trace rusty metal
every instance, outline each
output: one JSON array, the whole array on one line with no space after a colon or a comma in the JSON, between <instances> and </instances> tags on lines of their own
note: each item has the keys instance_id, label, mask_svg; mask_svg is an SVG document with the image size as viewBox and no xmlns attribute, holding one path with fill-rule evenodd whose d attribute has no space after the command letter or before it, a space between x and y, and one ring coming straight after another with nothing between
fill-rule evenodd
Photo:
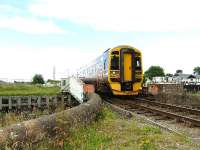
<instances>
[{"instance_id":1,"label":"rusty metal","mask_svg":"<svg viewBox=\"0 0 200 150\"><path fill-rule=\"evenodd\" d=\"M174 118L179 120L182 121L186 121L184 122L188 121L192 123L192 124L196 126L200 126L200 120L184 116L169 112L161 110L154 108L153 108L146 106L142 105L138 104L140 105L134 103L133 105L139 108L141 108L151 112L154 113L166 116L170 118Z\"/></svg>"},{"instance_id":2,"label":"rusty metal","mask_svg":"<svg viewBox=\"0 0 200 150\"><path fill-rule=\"evenodd\" d=\"M143 102L153 105L164 107L175 109L177 110L177 109L183 112L185 112L186 111L191 113L192 114L200 115L200 110L196 109L189 108L181 106L179 106L171 104L164 103L153 101L148 100L144 99L140 99L142 98L136 100L140 100L138 101Z\"/></svg>"}]
</instances>

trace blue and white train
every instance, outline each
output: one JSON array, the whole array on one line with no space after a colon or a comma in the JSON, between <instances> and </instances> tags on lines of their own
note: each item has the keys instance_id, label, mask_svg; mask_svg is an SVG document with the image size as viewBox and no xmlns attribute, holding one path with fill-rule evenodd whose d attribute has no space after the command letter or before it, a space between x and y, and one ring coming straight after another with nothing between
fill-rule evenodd
<instances>
[{"instance_id":1,"label":"blue and white train","mask_svg":"<svg viewBox=\"0 0 200 150\"><path fill-rule=\"evenodd\" d=\"M110 91L115 95L137 95L142 91L143 77L142 59L142 55L140 51L137 49L133 47L125 45L121 45L107 50L99 57L86 66L81 68L77 73L78 77L82 79L85 83L94 84L97 91L105 92Z\"/></svg>"}]
</instances>

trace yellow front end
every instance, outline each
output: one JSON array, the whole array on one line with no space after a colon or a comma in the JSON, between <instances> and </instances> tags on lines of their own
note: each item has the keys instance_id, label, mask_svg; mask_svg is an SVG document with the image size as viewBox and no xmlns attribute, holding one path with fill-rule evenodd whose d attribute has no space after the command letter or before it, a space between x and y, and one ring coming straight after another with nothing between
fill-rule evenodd
<instances>
[{"instance_id":1,"label":"yellow front end","mask_svg":"<svg viewBox=\"0 0 200 150\"><path fill-rule=\"evenodd\" d=\"M110 50L109 59L109 66L110 66L108 70L108 80L110 87L111 90L114 95L138 95L139 91L140 93L142 89L142 84L143 80L141 55L140 51L132 47L128 46L119 46Z\"/></svg>"},{"instance_id":2,"label":"yellow front end","mask_svg":"<svg viewBox=\"0 0 200 150\"><path fill-rule=\"evenodd\" d=\"M111 89L113 94L116 95L137 95L141 92L142 88L142 84L141 83L137 83L133 84L133 88L132 91L121 91L121 87L120 83L110 83L110 87Z\"/></svg>"}]
</instances>

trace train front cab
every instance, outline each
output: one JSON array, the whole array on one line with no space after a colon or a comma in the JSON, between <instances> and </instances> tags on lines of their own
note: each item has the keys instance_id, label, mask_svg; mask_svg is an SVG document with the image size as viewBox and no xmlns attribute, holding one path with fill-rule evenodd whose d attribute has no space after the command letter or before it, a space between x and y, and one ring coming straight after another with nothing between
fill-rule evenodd
<instances>
[{"instance_id":1,"label":"train front cab","mask_svg":"<svg viewBox=\"0 0 200 150\"><path fill-rule=\"evenodd\" d=\"M142 89L142 84L143 80L141 54L137 49L130 47L116 47L118 48L113 48L110 52L110 58L108 79L110 87L114 95L138 95L139 91L140 93Z\"/></svg>"}]
</instances>

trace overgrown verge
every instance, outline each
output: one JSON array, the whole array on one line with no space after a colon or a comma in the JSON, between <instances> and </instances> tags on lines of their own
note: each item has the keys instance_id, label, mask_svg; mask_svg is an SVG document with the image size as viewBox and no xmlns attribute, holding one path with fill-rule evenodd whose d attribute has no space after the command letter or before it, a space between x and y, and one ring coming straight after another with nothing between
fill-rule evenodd
<instances>
[{"instance_id":1,"label":"overgrown verge","mask_svg":"<svg viewBox=\"0 0 200 150\"><path fill-rule=\"evenodd\" d=\"M150 125L145 124L145 122L141 120L138 123L134 118L130 119L122 119L116 114L106 107L103 107L102 111L98 115L95 122L90 125L86 127L82 127L74 128L67 133L65 131L61 131L61 134L55 138L49 140L49 138L42 142L37 144L35 148L40 150L45 149L55 150L63 149L70 150L79 149L83 150L110 149L117 150L115 149L145 150L156 150L165 149L170 150L174 149L183 150L193 149L195 150L199 148L195 145L185 136L181 136L166 132L162 131L158 128Z\"/></svg>"},{"instance_id":2,"label":"overgrown verge","mask_svg":"<svg viewBox=\"0 0 200 150\"><path fill-rule=\"evenodd\" d=\"M45 87L41 85L24 84L9 84L7 85L0 85L0 96L20 96L37 95L48 95L46 96L54 95L58 94L60 92L60 88L58 87Z\"/></svg>"},{"instance_id":3,"label":"overgrown verge","mask_svg":"<svg viewBox=\"0 0 200 150\"><path fill-rule=\"evenodd\" d=\"M64 111L50 115L48 115L35 119L27 121L22 122L18 124L14 124L1 130L0 131L0 149L6 149L10 148L11 149L38 149L40 148L35 148L36 143L40 141L45 141L43 140L50 141L53 137L53 141L56 141L56 145L61 142L59 137L62 137L62 139L71 133L71 131L74 127L85 126L89 124L95 119L97 115L100 111L102 104L100 97L96 94L92 94L88 95L89 99L88 102Z\"/></svg>"},{"instance_id":4,"label":"overgrown verge","mask_svg":"<svg viewBox=\"0 0 200 150\"><path fill-rule=\"evenodd\" d=\"M195 93L193 93L193 95L198 96L200 96L200 91L199 91Z\"/></svg>"},{"instance_id":5,"label":"overgrown verge","mask_svg":"<svg viewBox=\"0 0 200 150\"><path fill-rule=\"evenodd\" d=\"M65 110L69 108L64 105L65 104L60 103L59 102L57 106L51 104L49 108L37 108L26 110L20 111L22 110L13 110L9 112L1 111L0 114L0 128L6 127L11 125L14 124L29 120L34 119L47 115L51 115L51 114L60 112Z\"/></svg>"}]
</instances>

